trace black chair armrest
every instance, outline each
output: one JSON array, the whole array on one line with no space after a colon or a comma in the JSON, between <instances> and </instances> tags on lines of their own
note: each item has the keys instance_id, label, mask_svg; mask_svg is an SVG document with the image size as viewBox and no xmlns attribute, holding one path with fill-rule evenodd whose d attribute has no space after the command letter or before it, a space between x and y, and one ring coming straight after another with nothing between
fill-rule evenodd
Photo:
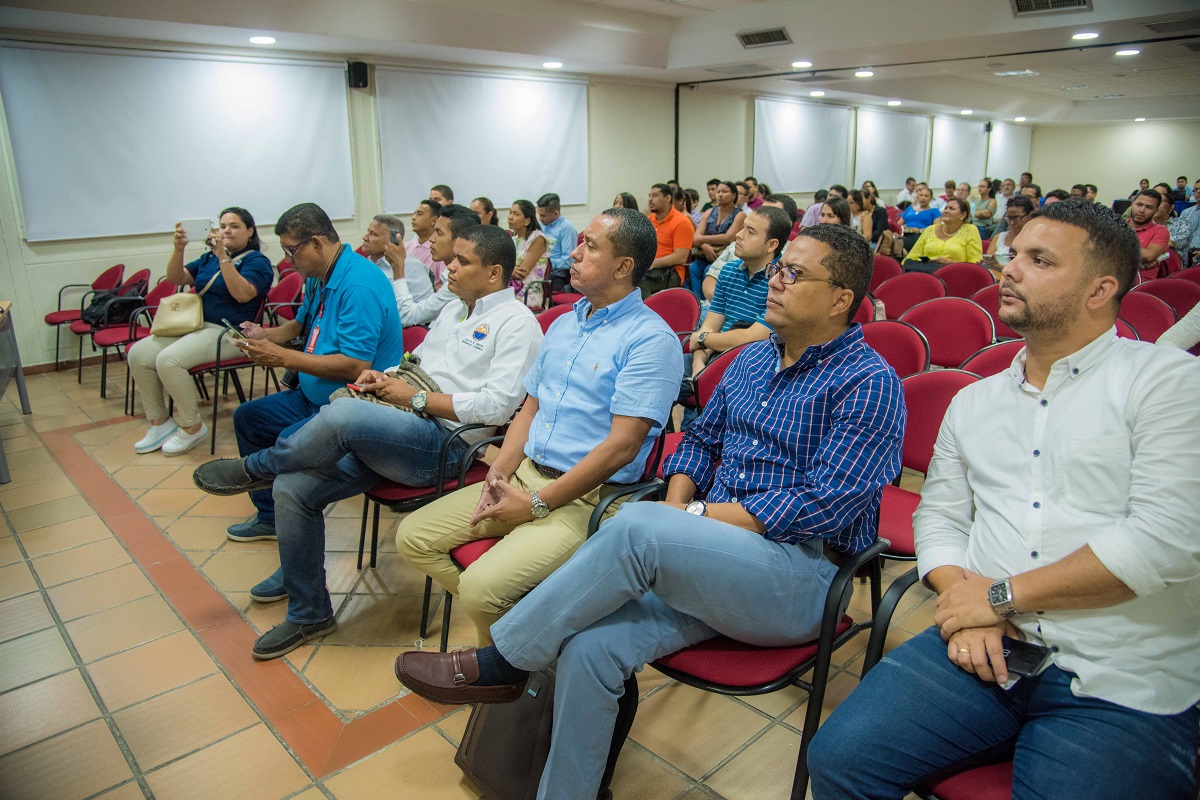
<instances>
[{"instance_id":1,"label":"black chair armrest","mask_svg":"<svg viewBox=\"0 0 1200 800\"><path fill-rule=\"evenodd\" d=\"M91 285L86 283L82 284L68 284L63 286L58 293L57 310L61 311L62 307L63 293L69 289L82 289L89 290Z\"/></svg>"},{"instance_id":2,"label":"black chair armrest","mask_svg":"<svg viewBox=\"0 0 1200 800\"><path fill-rule=\"evenodd\" d=\"M899 601L905 592L919 581L918 568L913 568L894 580L883 597L875 614L860 677L864 677L882 658L886 637L891 620Z\"/></svg>"},{"instance_id":3,"label":"black chair armrest","mask_svg":"<svg viewBox=\"0 0 1200 800\"><path fill-rule=\"evenodd\" d=\"M666 490L666 483L658 479L654 479L650 481L625 486L602 498L595 508L590 516L586 536L590 537L597 531L603 517L613 503L620 498L627 497L627 502L635 502Z\"/></svg>"}]
</instances>

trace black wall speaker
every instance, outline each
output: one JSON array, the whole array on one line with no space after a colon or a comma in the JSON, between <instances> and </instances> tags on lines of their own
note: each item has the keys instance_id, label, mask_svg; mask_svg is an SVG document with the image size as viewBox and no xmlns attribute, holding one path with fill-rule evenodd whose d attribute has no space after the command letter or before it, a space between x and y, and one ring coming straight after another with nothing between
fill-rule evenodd
<instances>
[{"instance_id":1,"label":"black wall speaker","mask_svg":"<svg viewBox=\"0 0 1200 800\"><path fill-rule=\"evenodd\" d=\"M368 63L359 61L352 61L347 63L348 71L348 82L350 88L366 88L369 86L368 73Z\"/></svg>"},{"instance_id":2,"label":"black wall speaker","mask_svg":"<svg viewBox=\"0 0 1200 800\"><path fill-rule=\"evenodd\" d=\"M991 133L993 129L993 125L990 121L985 124L985 131L989 133Z\"/></svg>"}]
</instances>

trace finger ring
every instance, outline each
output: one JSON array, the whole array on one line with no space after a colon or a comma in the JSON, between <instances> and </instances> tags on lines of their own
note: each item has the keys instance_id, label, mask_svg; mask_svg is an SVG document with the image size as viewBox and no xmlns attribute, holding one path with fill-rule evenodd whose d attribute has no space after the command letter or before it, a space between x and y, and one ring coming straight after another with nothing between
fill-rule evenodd
<instances>
[{"instance_id":1,"label":"finger ring","mask_svg":"<svg viewBox=\"0 0 1200 800\"><path fill-rule=\"evenodd\" d=\"M961 653L969 653L971 649L967 648L960 648L958 652Z\"/></svg>"}]
</instances>

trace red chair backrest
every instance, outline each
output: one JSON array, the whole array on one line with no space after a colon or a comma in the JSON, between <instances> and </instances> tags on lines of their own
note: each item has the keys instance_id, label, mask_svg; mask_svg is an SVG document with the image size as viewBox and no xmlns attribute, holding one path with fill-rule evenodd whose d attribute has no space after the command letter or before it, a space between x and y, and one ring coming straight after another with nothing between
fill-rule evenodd
<instances>
[{"instance_id":1,"label":"red chair backrest","mask_svg":"<svg viewBox=\"0 0 1200 800\"><path fill-rule=\"evenodd\" d=\"M930 349L925 337L920 331L908 323L891 320L878 320L863 326L862 330L865 343L879 354L897 373L902 378L928 369L930 362Z\"/></svg>"},{"instance_id":2,"label":"red chair backrest","mask_svg":"<svg viewBox=\"0 0 1200 800\"><path fill-rule=\"evenodd\" d=\"M542 329L543 334L547 333L550 326L553 321L569 312L573 311L573 305L564 305L553 306L537 315L537 319Z\"/></svg>"},{"instance_id":3,"label":"red chair backrest","mask_svg":"<svg viewBox=\"0 0 1200 800\"><path fill-rule=\"evenodd\" d=\"M301 275L293 270L282 277L278 283L268 291L267 303L291 303L297 301L303 288L304 280Z\"/></svg>"},{"instance_id":4,"label":"red chair backrest","mask_svg":"<svg viewBox=\"0 0 1200 800\"><path fill-rule=\"evenodd\" d=\"M117 264L103 271L91 284L91 288L96 291L101 291L114 289L121 284L123 277L125 266L122 262L122 264Z\"/></svg>"},{"instance_id":5,"label":"red chair backrest","mask_svg":"<svg viewBox=\"0 0 1200 800\"><path fill-rule=\"evenodd\" d=\"M1145 292L1130 292L1122 299L1119 314L1119 318L1124 320L1134 328L1142 340L1153 343L1177 321L1176 314L1168 304L1157 297Z\"/></svg>"},{"instance_id":6,"label":"red chair backrest","mask_svg":"<svg viewBox=\"0 0 1200 800\"><path fill-rule=\"evenodd\" d=\"M1183 262L1179 253L1173 250L1167 250L1167 258L1163 264L1163 275L1168 277L1182 269Z\"/></svg>"},{"instance_id":7,"label":"red chair backrest","mask_svg":"<svg viewBox=\"0 0 1200 800\"><path fill-rule=\"evenodd\" d=\"M934 274L946 283L947 295L952 297L969 298L976 292L981 289L996 283L994 275L986 268L978 264L966 262L957 262L943 266L936 270Z\"/></svg>"},{"instance_id":8,"label":"red chair backrest","mask_svg":"<svg viewBox=\"0 0 1200 800\"><path fill-rule=\"evenodd\" d=\"M1022 337L1001 320L998 315L999 305L999 296L1000 288L999 284L993 284L978 291L969 298L980 306L991 316L995 327L996 337L1004 339L1017 339Z\"/></svg>"},{"instance_id":9,"label":"red chair backrest","mask_svg":"<svg viewBox=\"0 0 1200 800\"><path fill-rule=\"evenodd\" d=\"M1171 276L1173 280L1186 280L1195 283L1200 284L1200 264L1184 269Z\"/></svg>"},{"instance_id":10,"label":"red chair backrest","mask_svg":"<svg viewBox=\"0 0 1200 800\"><path fill-rule=\"evenodd\" d=\"M162 300L178 292L177 286L164 279L158 282L147 294L145 298L145 305L151 309L157 309Z\"/></svg>"},{"instance_id":11,"label":"red chair backrest","mask_svg":"<svg viewBox=\"0 0 1200 800\"><path fill-rule=\"evenodd\" d=\"M143 287L142 292L146 291L149 287L151 272L149 269L143 269L134 273L120 285L122 288L127 287L133 287L140 284Z\"/></svg>"},{"instance_id":12,"label":"red chair backrest","mask_svg":"<svg viewBox=\"0 0 1200 800\"><path fill-rule=\"evenodd\" d=\"M902 450L902 465L923 474L927 472L938 432L951 400L961 389L979 380L976 375L956 369L925 371L902 379L907 415L907 421Z\"/></svg>"},{"instance_id":13,"label":"red chair backrest","mask_svg":"<svg viewBox=\"0 0 1200 800\"><path fill-rule=\"evenodd\" d=\"M887 319L898 319L908 310L919 303L932 299L946 297L946 288L941 279L931 274L916 272L910 272L893 277L881 283L873 293L875 297L884 303Z\"/></svg>"},{"instance_id":14,"label":"red chair backrest","mask_svg":"<svg viewBox=\"0 0 1200 800\"><path fill-rule=\"evenodd\" d=\"M868 293L862 300L851 321L861 324L865 324L874 320L875 312L873 297Z\"/></svg>"},{"instance_id":15,"label":"red chair backrest","mask_svg":"<svg viewBox=\"0 0 1200 800\"><path fill-rule=\"evenodd\" d=\"M690 332L694 330L699 319L700 309L699 303L691 291L681 288L670 288L653 294L645 300L645 304L662 317L674 332Z\"/></svg>"},{"instance_id":16,"label":"red chair backrest","mask_svg":"<svg viewBox=\"0 0 1200 800\"><path fill-rule=\"evenodd\" d=\"M1002 373L1009 367L1019 351L1025 346L1025 342L1019 339L1000 342L983 348L964 361L959 369L970 372L985 378Z\"/></svg>"},{"instance_id":17,"label":"red chair backrest","mask_svg":"<svg viewBox=\"0 0 1200 800\"><path fill-rule=\"evenodd\" d=\"M662 435L662 452L656 475L658 478L666 480L662 472L662 466L668 458L676 452L683 439L684 434L681 432L670 432Z\"/></svg>"},{"instance_id":18,"label":"red chair backrest","mask_svg":"<svg viewBox=\"0 0 1200 800\"><path fill-rule=\"evenodd\" d=\"M885 281L902 274L903 270L900 264L896 259L886 255L876 254L873 258L873 271L868 291L873 294L878 286Z\"/></svg>"},{"instance_id":19,"label":"red chair backrest","mask_svg":"<svg viewBox=\"0 0 1200 800\"><path fill-rule=\"evenodd\" d=\"M901 321L910 323L924 334L930 345L931 364L942 367L956 367L972 354L995 341L995 328L991 317L983 308L969 299L957 297L945 297L927 301L914 306L901 317Z\"/></svg>"},{"instance_id":20,"label":"red chair backrest","mask_svg":"<svg viewBox=\"0 0 1200 800\"><path fill-rule=\"evenodd\" d=\"M1173 310L1177 317L1183 317L1195 306L1200 302L1200 284L1178 277L1184 274L1180 271L1175 277L1149 281L1134 288L1134 292L1145 293L1156 297L1164 302Z\"/></svg>"},{"instance_id":21,"label":"red chair backrest","mask_svg":"<svg viewBox=\"0 0 1200 800\"><path fill-rule=\"evenodd\" d=\"M1115 321L1115 325L1118 337L1134 340L1140 340L1140 336L1134 328L1122 319L1118 317Z\"/></svg>"},{"instance_id":22,"label":"red chair backrest","mask_svg":"<svg viewBox=\"0 0 1200 800\"><path fill-rule=\"evenodd\" d=\"M888 227L891 232L900 237L903 233L903 228L899 220L900 219L889 221Z\"/></svg>"},{"instance_id":23,"label":"red chair backrest","mask_svg":"<svg viewBox=\"0 0 1200 800\"><path fill-rule=\"evenodd\" d=\"M981 240L981 248L982 252L986 253L992 239L988 238Z\"/></svg>"},{"instance_id":24,"label":"red chair backrest","mask_svg":"<svg viewBox=\"0 0 1200 800\"><path fill-rule=\"evenodd\" d=\"M578 293L556 292L551 294L551 304L555 306L558 305L565 305L569 306L583 299L583 295Z\"/></svg>"},{"instance_id":25,"label":"red chair backrest","mask_svg":"<svg viewBox=\"0 0 1200 800\"><path fill-rule=\"evenodd\" d=\"M410 353L415 351L420 344L424 341L429 331L428 328L421 326L410 326L402 329L402 336L405 351Z\"/></svg>"},{"instance_id":26,"label":"red chair backrest","mask_svg":"<svg viewBox=\"0 0 1200 800\"><path fill-rule=\"evenodd\" d=\"M697 407L703 408L711 398L725 372L740 352L746 345L739 345L714 357L695 378L696 394Z\"/></svg>"},{"instance_id":27,"label":"red chair backrest","mask_svg":"<svg viewBox=\"0 0 1200 800\"><path fill-rule=\"evenodd\" d=\"M896 221L902 216L902 210L893 206L885 206L885 209L889 223Z\"/></svg>"}]
</instances>

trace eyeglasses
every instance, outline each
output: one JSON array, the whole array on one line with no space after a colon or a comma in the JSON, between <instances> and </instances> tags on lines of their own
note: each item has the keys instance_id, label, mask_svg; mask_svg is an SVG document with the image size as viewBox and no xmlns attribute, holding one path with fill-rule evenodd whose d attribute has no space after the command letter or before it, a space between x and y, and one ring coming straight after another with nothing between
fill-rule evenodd
<instances>
[{"instance_id":1,"label":"eyeglasses","mask_svg":"<svg viewBox=\"0 0 1200 800\"><path fill-rule=\"evenodd\" d=\"M290 260L294 260L295 253L304 246L312 241L311 237L302 242L292 246L285 246L281 244L281 248Z\"/></svg>"},{"instance_id":2,"label":"eyeglasses","mask_svg":"<svg viewBox=\"0 0 1200 800\"><path fill-rule=\"evenodd\" d=\"M1018 221L1030 215L1026 214L1022 214L1016 215L1005 214L1005 219L1012 222Z\"/></svg>"},{"instance_id":3,"label":"eyeglasses","mask_svg":"<svg viewBox=\"0 0 1200 800\"><path fill-rule=\"evenodd\" d=\"M830 279L801 276L797 269L788 266L782 265L777 262L768 266L767 271L768 280L773 279L777 275L781 277L781 282L785 285L793 285L797 283L808 282L824 282L843 289L847 288L844 284Z\"/></svg>"}]
</instances>

